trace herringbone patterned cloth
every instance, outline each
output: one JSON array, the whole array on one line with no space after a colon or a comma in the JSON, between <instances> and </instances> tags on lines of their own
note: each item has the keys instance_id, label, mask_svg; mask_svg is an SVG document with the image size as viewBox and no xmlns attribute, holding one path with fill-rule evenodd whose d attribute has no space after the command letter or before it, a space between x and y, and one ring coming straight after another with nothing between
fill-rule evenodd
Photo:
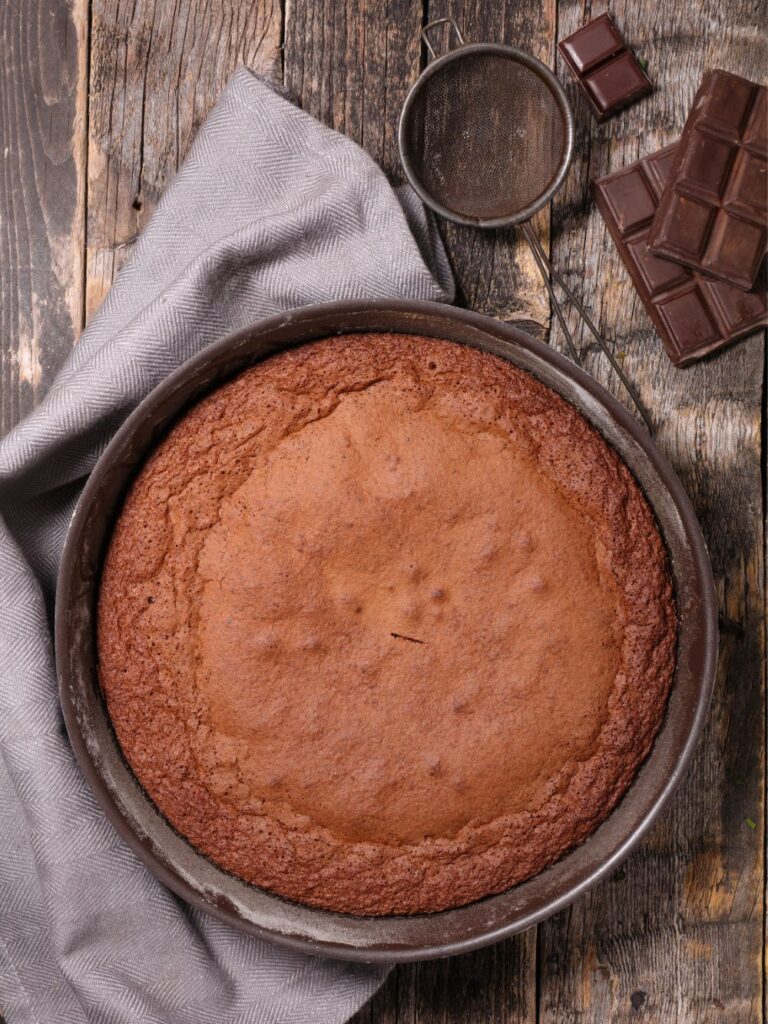
<instances>
[{"instance_id":1,"label":"herringbone patterned cloth","mask_svg":"<svg viewBox=\"0 0 768 1024\"><path fill-rule=\"evenodd\" d=\"M292 954L244 936L181 903L143 868L106 821L87 788L68 744L58 703L51 626L55 578L65 533L81 485L116 427L143 396L179 364L214 339L277 311L323 300L404 297L450 301L453 285L439 238L411 192L394 193L380 170L357 146L300 111L243 68L231 80L105 302L41 405L0 444L0 831L0 1006L11 1024L192 1024L344 1021L371 995L386 974L384 968L358 967Z\"/></svg>"}]
</instances>

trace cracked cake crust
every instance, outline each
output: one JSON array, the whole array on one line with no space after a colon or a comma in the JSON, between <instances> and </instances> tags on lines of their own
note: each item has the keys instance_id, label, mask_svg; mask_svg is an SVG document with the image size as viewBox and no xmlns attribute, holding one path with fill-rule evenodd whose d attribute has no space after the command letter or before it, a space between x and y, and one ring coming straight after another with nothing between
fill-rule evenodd
<instances>
[{"instance_id":1,"label":"cracked cake crust","mask_svg":"<svg viewBox=\"0 0 768 1024\"><path fill-rule=\"evenodd\" d=\"M320 341L273 356L218 388L183 417L150 456L129 490L105 556L98 610L99 677L121 748L142 786L172 825L206 856L246 881L308 905L359 914L429 913L505 890L542 870L591 833L619 800L647 755L661 722L674 670L676 619L666 554L650 509L628 468L583 417L547 387L503 360L451 342L393 334L365 334Z\"/></svg>"}]
</instances>

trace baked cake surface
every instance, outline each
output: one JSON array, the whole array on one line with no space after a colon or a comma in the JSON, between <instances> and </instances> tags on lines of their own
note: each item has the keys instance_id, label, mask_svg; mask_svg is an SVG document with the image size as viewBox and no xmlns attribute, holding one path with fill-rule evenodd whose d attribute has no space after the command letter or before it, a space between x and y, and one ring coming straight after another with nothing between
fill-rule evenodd
<instances>
[{"instance_id":1,"label":"baked cake surface","mask_svg":"<svg viewBox=\"0 0 768 1024\"><path fill-rule=\"evenodd\" d=\"M645 499L624 463L575 410L534 378L498 358L449 342L388 333L323 340L267 359L215 391L191 410L159 445L134 482L115 527L104 565L98 612L99 673L112 721L125 756L153 801L179 832L220 866L257 885L306 904L360 914L433 912L504 890L540 871L592 832L626 790L660 726L673 673L676 619L664 547Z\"/></svg>"}]
</instances>

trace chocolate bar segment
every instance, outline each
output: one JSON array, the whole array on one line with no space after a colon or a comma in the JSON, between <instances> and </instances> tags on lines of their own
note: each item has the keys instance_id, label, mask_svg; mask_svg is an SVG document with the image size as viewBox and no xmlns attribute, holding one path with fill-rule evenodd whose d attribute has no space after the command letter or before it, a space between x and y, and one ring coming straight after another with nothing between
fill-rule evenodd
<instances>
[{"instance_id":1,"label":"chocolate bar segment","mask_svg":"<svg viewBox=\"0 0 768 1024\"><path fill-rule=\"evenodd\" d=\"M625 265L673 363L682 366L717 350L768 323L768 296L764 282L750 291L744 291L653 254L648 247L648 234L659 202L672 173L678 148L676 143L591 184L592 193Z\"/></svg>"},{"instance_id":2,"label":"chocolate bar segment","mask_svg":"<svg viewBox=\"0 0 768 1024\"><path fill-rule=\"evenodd\" d=\"M601 15L558 44L558 48L580 86L597 121L602 121L651 92L653 87L633 53L628 49L622 36L610 15L606 13Z\"/></svg>"},{"instance_id":3,"label":"chocolate bar segment","mask_svg":"<svg viewBox=\"0 0 768 1024\"><path fill-rule=\"evenodd\" d=\"M745 289L750 289L758 276L768 244L768 89L722 70L706 72L685 126L673 167L668 190L662 198L649 235L649 244L654 253Z\"/></svg>"}]
</instances>

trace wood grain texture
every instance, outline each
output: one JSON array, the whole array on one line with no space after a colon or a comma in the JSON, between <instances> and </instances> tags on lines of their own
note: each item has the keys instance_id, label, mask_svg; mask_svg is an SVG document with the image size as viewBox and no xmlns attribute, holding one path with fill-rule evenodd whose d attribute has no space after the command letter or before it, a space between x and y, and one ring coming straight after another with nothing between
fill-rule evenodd
<instances>
[{"instance_id":1,"label":"wood grain texture","mask_svg":"<svg viewBox=\"0 0 768 1024\"><path fill-rule=\"evenodd\" d=\"M509 1024L533 1021L536 1011L536 932L534 928L491 949L437 963L398 967L380 992L354 1022L439 1022L485 1021ZM457 283L459 303L507 321L513 321L541 336L545 333L550 316L545 291L524 241L513 231L482 232L445 223L441 227ZM424 12L425 21L453 14L466 39L511 42L550 62L554 53L555 2L541 3L531 0L490 5L471 0L450 4L436 0ZM381 109L366 107L365 117L372 120L356 137L375 155L368 139L378 131L387 139L395 139L397 119L408 88L418 73L420 11L408 5L413 30L408 38L413 53L395 103ZM331 120L332 104L325 107L315 99L322 93L322 85L308 92L316 104L311 111L343 131L346 120ZM359 74L350 68L362 55L344 51L344 80L359 92ZM286 83L291 87L293 62L290 19L286 35ZM398 159L387 146L384 159L385 167L399 176ZM386 40L392 23L401 22L389 4L389 17L378 30ZM304 66L308 63L307 41L315 38L303 24ZM537 228L547 233L549 220L546 212L537 220ZM328 28L328 10L326 5L325 39L334 40L336 33ZM337 98L336 109L345 110L345 103ZM317 61L324 70L328 62ZM379 50L390 44L379 42Z\"/></svg>"},{"instance_id":2,"label":"wood grain texture","mask_svg":"<svg viewBox=\"0 0 768 1024\"><path fill-rule=\"evenodd\" d=\"M754 338L687 370L670 366L587 192L587 182L677 137L704 67L720 66L758 78L766 74L765 0L687 0L615 0L610 7L631 44L647 59L656 94L598 127L561 65L557 70L575 105L577 132L575 165L554 206L550 243L555 263L588 303L655 416L657 441L675 465L696 506L709 544L720 596L722 635L717 689L706 732L681 791L637 852L605 883L535 931L470 956L396 969L355 1024L611 1024L730 1024L760 1021L764 1005L765 840L765 627L764 508L766 392L764 336ZM0 76L0 130L4 172L0 190L0 429L4 431L39 399L79 333L84 307L90 313L100 304L135 234L145 222L230 72L240 62L280 79L308 111L360 142L396 179L400 177L395 132L402 102L424 59L418 37L423 20L452 13L471 40L505 40L553 64L555 42L606 7L580 0L511 0L423 0L289 0L282 11L278 0L90 0L80 0L6 0L0 11L4 61ZM512 232L484 233L447 226L445 235L463 304L545 334L551 321L544 290L524 245ZM623 398L621 386L573 318L590 370ZM550 218L542 215L536 226L546 243ZM555 325L551 341L562 350L562 335ZM90 47L90 89L85 88Z\"/></svg>"},{"instance_id":3,"label":"wood grain texture","mask_svg":"<svg viewBox=\"0 0 768 1024\"><path fill-rule=\"evenodd\" d=\"M398 117L408 90L420 71L422 6L409 0L392 0L387 4L328 2L320 4L302 0L287 6L285 28L285 86L307 112L359 142L396 181L402 179L396 141ZM383 988L355 1019L356 1024L379 1022L453 1022L478 1020L498 1024L528 1021L535 1012L535 934L469 956L431 964L401 966L394 971Z\"/></svg>"},{"instance_id":4,"label":"wood grain texture","mask_svg":"<svg viewBox=\"0 0 768 1024\"><path fill-rule=\"evenodd\" d=\"M704 68L719 66L759 79L766 66L765 37L757 30L756 7L746 0L724 6L711 0L690 0L684 5L619 2L610 7L629 40L647 60L657 93L599 127L572 86L568 87L576 109L578 159L552 216L556 265L576 287L583 279L589 303L653 413L658 444L672 461L694 502L710 549L720 602L721 650L716 693L704 736L680 792L641 847L613 878L540 929L540 1021L552 1024L638 1021L731 1024L761 1020L764 875L765 710L763 625L764 599L761 474L761 404L764 368L764 336L758 336L694 367L678 371L669 363L598 214L586 197L588 179L614 170L678 137ZM560 3L559 36L568 35L587 19L581 3ZM604 359L589 346L589 370L621 396L621 388ZM563 347L557 329L553 341Z\"/></svg>"},{"instance_id":5,"label":"wood grain texture","mask_svg":"<svg viewBox=\"0 0 768 1024\"><path fill-rule=\"evenodd\" d=\"M400 111L410 86L419 74L422 0L389 0L381 4L367 0L292 0L286 5L284 85L304 109L326 124L354 139L396 180L402 180L397 145L397 128Z\"/></svg>"},{"instance_id":6,"label":"wood grain texture","mask_svg":"<svg viewBox=\"0 0 768 1024\"><path fill-rule=\"evenodd\" d=\"M92 0L88 166L87 311L88 319L101 303L134 238L151 215L166 182L178 168L196 132L233 70L242 63L263 75L280 78L281 10L279 0L187 0L170 3L163 0Z\"/></svg>"},{"instance_id":7,"label":"wood grain texture","mask_svg":"<svg viewBox=\"0 0 768 1024\"><path fill-rule=\"evenodd\" d=\"M81 327L83 266L87 0L6 0L0 8L0 45L3 57L0 73L0 159L3 171L0 188L0 435L5 432L39 401L74 343Z\"/></svg>"},{"instance_id":8,"label":"wood grain texture","mask_svg":"<svg viewBox=\"0 0 768 1024\"><path fill-rule=\"evenodd\" d=\"M446 223L444 237L456 279L460 304L522 327L539 337L545 336L549 326L550 312L547 294L527 245L517 229L482 231ZM556 0L499 0L493 4L477 0L430 0L428 12L429 20L453 15L467 42L499 42L514 46L530 53L552 68L554 61ZM546 248L549 234L549 212L545 209L533 221Z\"/></svg>"},{"instance_id":9,"label":"wood grain texture","mask_svg":"<svg viewBox=\"0 0 768 1024\"><path fill-rule=\"evenodd\" d=\"M351 1024L524 1024L533 1024L535 1017L535 941L511 940L473 954L420 964L399 966L390 975L382 988L353 1019Z\"/></svg>"}]
</instances>

